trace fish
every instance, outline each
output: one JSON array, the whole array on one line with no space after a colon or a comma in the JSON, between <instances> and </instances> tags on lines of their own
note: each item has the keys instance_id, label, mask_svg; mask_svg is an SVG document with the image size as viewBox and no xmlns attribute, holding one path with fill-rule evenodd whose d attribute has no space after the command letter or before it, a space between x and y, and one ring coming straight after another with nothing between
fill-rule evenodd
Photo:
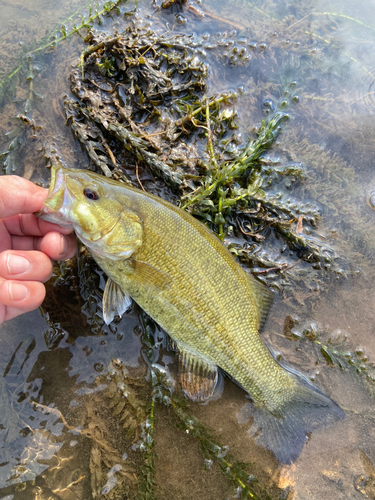
<instances>
[{"instance_id":1,"label":"fish","mask_svg":"<svg viewBox=\"0 0 375 500\"><path fill-rule=\"evenodd\" d=\"M168 333L178 349L180 382L185 395L195 402L204 402L214 398L220 386L223 372L243 388L251 397L254 408L254 428L258 430L256 441L273 452L280 463L291 464L298 458L307 440L307 434L318 428L345 418L345 412L331 399L316 388L305 378L279 364L260 335L273 300L273 294L241 266L213 232L187 212L161 198L90 171L52 166L49 192L37 216L65 227L73 228L76 234L108 277L103 294L103 319L108 325L116 315L123 316L133 300Z\"/></svg>"}]
</instances>

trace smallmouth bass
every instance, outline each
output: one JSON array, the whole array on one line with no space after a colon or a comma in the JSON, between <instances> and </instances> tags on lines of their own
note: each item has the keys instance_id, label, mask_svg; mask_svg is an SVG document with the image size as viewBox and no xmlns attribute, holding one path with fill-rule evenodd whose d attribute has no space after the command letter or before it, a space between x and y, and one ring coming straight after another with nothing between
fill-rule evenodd
<instances>
[{"instance_id":1,"label":"smallmouth bass","mask_svg":"<svg viewBox=\"0 0 375 500\"><path fill-rule=\"evenodd\" d=\"M319 427L344 417L344 411L333 401L297 375L288 371L277 363L259 334L272 300L272 294L243 269L215 235L189 214L160 198L88 171L53 167L50 190L42 209L37 215L44 219L73 229L108 277L103 297L103 318L108 325L116 314L122 315L130 305L130 297L140 305L174 340L179 350L180 380L184 393L194 401L205 401L212 397L219 383L220 367L250 394L255 406L254 419L261 432L256 441L272 450L281 463L291 463L298 457L306 441L306 434Z\"/></svg>"}]
</instances>

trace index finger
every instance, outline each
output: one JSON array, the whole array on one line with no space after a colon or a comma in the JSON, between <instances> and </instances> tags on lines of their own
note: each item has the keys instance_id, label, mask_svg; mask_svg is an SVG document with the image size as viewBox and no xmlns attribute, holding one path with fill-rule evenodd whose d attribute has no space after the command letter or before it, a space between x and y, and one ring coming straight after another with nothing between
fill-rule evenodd
<instances>
[{"instance_id":1,"label":"index finger","mask_svg":"<svg viewBox=\"0 0 375 500\"><path fill-rule=\"evenodd\" d=\"M10 217L11 216L22 213L23 214L36 212L41 209L43 202L47 195L48 191L21 177L11 175L13 176L0 176L0 218Z\"/></svg>"},{"instance_id":2,"label":"index finger","mask_svg":"<svg viewBox=\"0 0 375 500\"><path fill-rule=\"evenodd\" d=\"M72 228L64 228L53 223L45 221L36 217L34 214L28 213L30 214L20 214L3 219L2 221L6 229L10 235L23 236L43 236L49 232L56 231L64 234L68 234L72 232Z\"/></svg>"}]
</instances>

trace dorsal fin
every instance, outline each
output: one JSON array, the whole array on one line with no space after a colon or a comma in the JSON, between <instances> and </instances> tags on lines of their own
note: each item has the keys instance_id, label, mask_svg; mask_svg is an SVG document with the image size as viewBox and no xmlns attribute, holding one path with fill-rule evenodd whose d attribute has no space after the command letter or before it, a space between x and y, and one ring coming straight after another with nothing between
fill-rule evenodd
<instances>
[{"instance_id":1,"label":"dorsal fin","mask_svg":"<svg viewBox=\"0 0 375 500\"><path fill-rule=\"evenodd\" d=\"M266 288L266 286L259 282L250 274L246 273L249 279L250 291L256 304L258 313L258 331L260 332L263 328L266 322L273 300L274 296L272 292Z\"/></svg>"}]
</instances>

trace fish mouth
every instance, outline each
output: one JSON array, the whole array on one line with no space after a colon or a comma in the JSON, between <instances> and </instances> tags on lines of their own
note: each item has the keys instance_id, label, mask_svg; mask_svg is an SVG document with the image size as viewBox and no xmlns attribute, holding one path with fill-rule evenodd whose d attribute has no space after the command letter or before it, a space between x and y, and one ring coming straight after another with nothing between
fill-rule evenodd
<instances>
[{"instance_id":1,"label":"fish mouth","mask_svg":"<svg viewBox=\"0 0 375 500\"><path fill-rule=\"evenodd\" d=\"M63 227L72 227L72 223L68 221L68 212L72 199L66 185L65 176L63 167L54 164L51 168L51 179L49 191L41 209L35 213L37 217L47 221L55 223Z\"/></svg>"}]
</instances>

